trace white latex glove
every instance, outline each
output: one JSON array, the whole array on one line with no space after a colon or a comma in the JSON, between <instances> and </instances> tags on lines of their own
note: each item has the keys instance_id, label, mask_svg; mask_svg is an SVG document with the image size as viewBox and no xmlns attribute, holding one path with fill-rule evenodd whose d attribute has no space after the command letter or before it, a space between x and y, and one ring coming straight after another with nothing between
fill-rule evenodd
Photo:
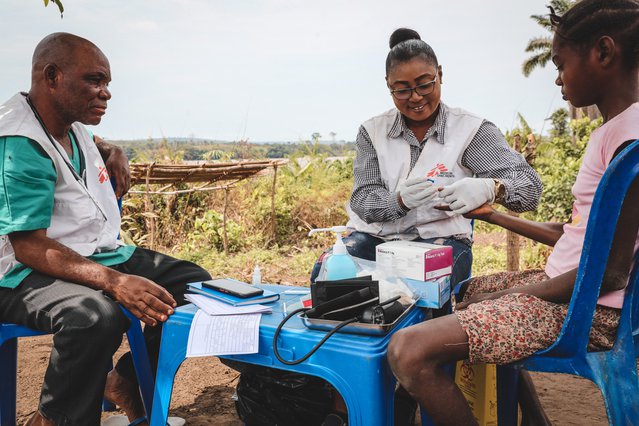
<instances>
[{"instance_id":1,"label":"white latex glove","mask_svg":"<svg viewBox=\"0 0 639 426\"><path fill-rule=\"evenodd\" d=\"M398 192L402 203L409 209L413 209L425 203L429 199L434 197L437 191L437 188L433 186L432 182L428 181L426 177L409 178L400 185Z\"/></svg>"},{"instance_id":2,"label":"white latex glove","mask_svg":"<svg viewBox=\"0 0 639 426\"><path fill-rule=\"evenodd\" d=\"M486 203L493 203L495 198L495 183L493 179L487 178L464 178L445 187L439 194L449 206L452 212L461 215L465 214Z\"/></svg>"}]
</instances>

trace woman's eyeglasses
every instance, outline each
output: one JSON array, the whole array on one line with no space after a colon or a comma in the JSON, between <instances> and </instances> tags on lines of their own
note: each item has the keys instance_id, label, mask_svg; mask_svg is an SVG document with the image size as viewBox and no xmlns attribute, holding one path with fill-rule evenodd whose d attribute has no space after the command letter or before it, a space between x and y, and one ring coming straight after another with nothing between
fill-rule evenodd
<instances>
[{"instance_id":1,"label":"woman's eyeglasses","mask_svg":"<svg viewBox=\"0 0 639 426\"><path fill-rule=\"evenodd\" d=\"M433 80L427 83L421 84L414 87L390 90L390 92L396 99L401 100L408 100L412 95L413 90L420 96L424 96L428 95L433 92L437 79L437 75Z\"/></svg>"}]
</instances>

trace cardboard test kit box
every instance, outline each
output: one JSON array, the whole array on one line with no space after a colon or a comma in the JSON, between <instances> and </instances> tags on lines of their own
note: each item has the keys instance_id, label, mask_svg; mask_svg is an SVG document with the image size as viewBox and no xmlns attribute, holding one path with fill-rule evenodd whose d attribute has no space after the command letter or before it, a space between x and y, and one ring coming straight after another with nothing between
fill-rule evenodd
<instances>
[{"instance_id":1,"label":"cardboard test kit box","mask_svg":"<svg viewBox=\"0 0 639 426\"><path fill-rule=\"evenodd\" d=\"M452 271L452 247L411 241L390 241L376 246L376 259L377 267L394 276L401 278L413 291L419 297L418 306L439 308L450 299L450 275Z\"/></svg>"}]
</instances>

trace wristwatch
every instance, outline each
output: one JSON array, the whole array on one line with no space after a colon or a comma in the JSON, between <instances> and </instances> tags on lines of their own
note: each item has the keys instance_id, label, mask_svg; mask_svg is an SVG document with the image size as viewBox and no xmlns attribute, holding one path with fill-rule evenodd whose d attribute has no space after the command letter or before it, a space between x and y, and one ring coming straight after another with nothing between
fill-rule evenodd
<instances>
[{"instance_id":1,"label":"wristwatch","mask_svg":"<svg viewBox=\"0 0 639 426\"><path fill-rule=\"evenodd\" d=\"M501 181L497 179L493 179L495 186L494 190L495 192L495 196L494 203L498 203L502 205L505 200L506 196L506 190L505 186Z\"/></svg>"}]
</instances>

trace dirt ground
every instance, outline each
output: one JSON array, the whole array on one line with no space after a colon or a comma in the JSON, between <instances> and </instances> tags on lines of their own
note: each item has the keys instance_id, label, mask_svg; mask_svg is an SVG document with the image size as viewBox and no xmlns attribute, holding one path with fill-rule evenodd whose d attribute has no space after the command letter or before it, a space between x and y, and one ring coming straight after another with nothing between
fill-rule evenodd
<instances>
[{"instance_id":1,"label":"dirt ground","mask_svg":"<svg viewBox=\"0 0 639 426\"><path fill-rule=\"evenodd\" d=\"M219 426L238 426L243 424L237 416L232 398L237 377L237 373L223 365L215 358L196 358L186 360L178 372L173 393L170 414L187 419L187 425L192 426L214 425ZM596 387L587 380L567 375L532 373L535 384L543 406L548 416L554 425L607 425L602 399ZM48 361L51 344L51 336L42 336L19 339L17 404L18 424L24 424L36 408L43 376ZM110 413L104 413L103 418L116 414L123 414L117 411ZM126 347L125 343L119 352L123 352Z\"/></svg>"}]
</instances>

